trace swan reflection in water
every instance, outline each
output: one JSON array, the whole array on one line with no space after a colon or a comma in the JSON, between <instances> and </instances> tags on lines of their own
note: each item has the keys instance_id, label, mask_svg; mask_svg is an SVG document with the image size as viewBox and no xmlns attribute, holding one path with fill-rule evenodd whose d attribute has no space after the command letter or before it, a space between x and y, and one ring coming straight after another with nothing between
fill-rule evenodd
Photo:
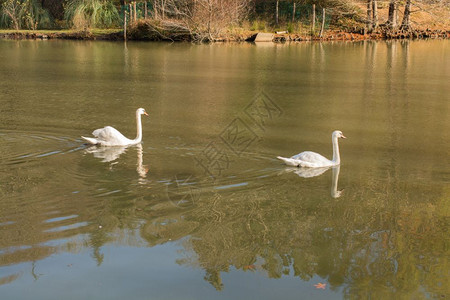
<instances>
[{"instance_id":1,"label":"swan reflection in water","mask_svg":"<svg viewBox=\"0 0 450 300\"><path fill-rule=\"evenodd\" d=\"M331 193L331 197L335 198L339 198L342 194L343 190L339 191L337 189L340 169L340 165L339 165L332 167L310 168L306 168L290 167L285 169L285 172L292 172L303 178L309 178L319 176L321 175L331 168L332 170L332 178Z\"/></svg>"},{"instance_id":2,"label":"swan reflection in water","mask_svg":"<svg viewBox=\"0 0 450 300\"><path fill-rule=\"evenodd\" d=\"M136 148L137 154L137 159L136 170L141 178L145 178L149 170L147 166L143 165L143 149L142 144L138 144L133 146L119 146L109 147L95 146L91 146L85 149L85 153L90 153L96 158L102 159L102 162L108 163L113 162L119 158L121 154L125 153L128 148ZM116 162L111 164L111 166L116 163Z\"/></svg>"}]
</instances>

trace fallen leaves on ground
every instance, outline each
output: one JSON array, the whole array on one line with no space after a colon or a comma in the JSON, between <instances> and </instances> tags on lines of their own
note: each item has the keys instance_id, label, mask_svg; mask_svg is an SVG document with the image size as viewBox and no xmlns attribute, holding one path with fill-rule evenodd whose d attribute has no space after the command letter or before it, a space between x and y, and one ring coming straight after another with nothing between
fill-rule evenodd
<instances>
[{"instance_id":1,"label":"fallen leaves on ground","mask_svg":"<svg viewBox=\"0 0 450 300\"><path fill-rule=\"evenodd\" d=\"M320 283L313 285L317 288L315 289L325 289L326 287L326 283Z\"/></svg>"}]
</instances>

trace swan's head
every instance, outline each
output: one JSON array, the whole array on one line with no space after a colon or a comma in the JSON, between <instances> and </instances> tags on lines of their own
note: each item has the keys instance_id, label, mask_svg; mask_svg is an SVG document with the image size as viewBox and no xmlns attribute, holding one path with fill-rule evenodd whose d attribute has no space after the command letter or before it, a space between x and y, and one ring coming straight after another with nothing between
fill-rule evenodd
<instances>
[{"instance_id":1,"label":"swan's head","mask_svg":"<svg viewBox=\"0 0 450 300\"><path fill-rule=\"evenodd\" d=\"M148 114L145 110L144 108L140 108L138 109L137 110L137 114L141 115L145 115L148 116Z\"/></svg>"},{"instance_id":2,"label":"swan's head","mask_svg":"<svg viewBox=\"0 0 450 300\"><path fill-rule=\"evenodd\" d=\"M333 132L332 137L335 138L341 138L345 139L346 138L341 131L337 130Z\"/></svg>"}]
</instances>

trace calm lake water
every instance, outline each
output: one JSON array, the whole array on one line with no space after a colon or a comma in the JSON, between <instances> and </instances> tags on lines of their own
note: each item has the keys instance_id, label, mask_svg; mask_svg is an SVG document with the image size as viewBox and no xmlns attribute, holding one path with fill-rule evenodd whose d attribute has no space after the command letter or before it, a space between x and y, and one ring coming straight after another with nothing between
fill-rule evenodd
<instances>
[{"instance_id":1,"label":"calm lake water","mask_svg":"<svg viewBox=\"0 0 450 300\"><path fill-rule=\"evenodd\" d=\"M218 44L210 45L57 41L0 41L0 299L404 299L444 298L450 295L449 269L450 165L450 41L413 41L338 43L262 44ZM93 130L110 124L132 139L136 135L135 109L143 106L150 115L143 118L143 144L126 148L97 148L84 145L81 135L90 136ZM275 156L290 156L308 149L332 158L331 132L340 129L348 138L340 141L342 166L332 169L307 170L284 167Z\"/></svg>"}]
</instances>

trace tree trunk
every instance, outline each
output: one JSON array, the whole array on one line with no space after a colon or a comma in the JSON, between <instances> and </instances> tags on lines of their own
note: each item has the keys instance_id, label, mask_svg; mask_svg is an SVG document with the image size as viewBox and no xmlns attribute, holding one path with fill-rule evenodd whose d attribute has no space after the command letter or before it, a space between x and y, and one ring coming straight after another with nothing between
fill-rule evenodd
<instances>
[{"instance_id":1,"label":"tree trunk","mask_svg":"<svg viewBox=\"0 0 450 300\"><path fill-rule=\"evenodd\" d=\"M372 0L367 0L367 30L369 33L372 32Z\"/></svg>"},{"instance_id":2,"label":"tree trunk","mask_svg":"<svg viewBox=\"0 0 450 300\"><path fill-rule=\"evenodd\" d=\"M13 18L15 19L12 19L13 23L13 26L16 31L20 30L20 26L18 21L17 18Z\"/></svg>"},{"instance_id":3,"label":"tree trunk","mask_svg":"<svg viewBox=\"0 0 450 300\"><path fill-rule=\"evenodd\" d=\"M293 9L292 22L296 21L295 20L296 8L296 2L294 1L293 5Z\"/></svg>"},{"instance_id":4,"label":"tree trunk","mask_svg":"<svg viewBox=\"0 0 450 300\"><path fill-rule=\"evenodd\" d=\"M313 4L312 7L312 21L311 30L311 34L314 35L315 29L315 21L316 17L315 12L315 4Z\"/></svg>"},{"instance_id":5,"label":"tree trunk","mask_svg":"<svg viewBox=\"0 0 450 300\"><path fill-rule=\"evenodd\" d=\"M18 31L19 29L20 31L20 27L19 22L17 17L13 15L8 13L8 14L12 21L14 29Z\"/></svg>"},{"instance_id":6,"label":"tree trunk","mask_svg":"<svg viewBox=\"0 0 450 300\"><path fill-rule=\"evenodd\" d=\"M391 29L395 29L397 26L397 0L390 0L389 7L388 23L388 27Z\"/></svg>"},{"instance_id":7,"label":"tree trunk","mask_svg":"<svg viewBox=\"0 0 450 300\"><path fill-rule=\"evenodd\" d=\"M325 14L326 12L325 8L323 8L322 13L322 21L321 28L320 32L319 37L322 38L324 29L325 22L326 16Z\"/></svg>"},{"instance_id":8,"label":"tree trunk","mask_svg":"<svg viewBox=\"0 0 450 300\"><path fill-rule=\"evenodd\" d=\"M373 18L373 29L375 29L377 28L379 24L378 23L378 17L377 4L377 0L372 0Z\"/></svg>"},{"instance_id":9,"label":"tree trunk","mask_svg":"<svg viewBox=\"0 0 450 300\"><path fill-rule=\"evenodd\" d=\"M133 18L133 16L132 3L129 3L129 21L131 25Z\"/></svg>"},{"instance_id":10,"label":"tree trunk","mask_svg":"<svg viewBox=\"0 0 450 300\"><path fill-rule=\"evenodd\" d=\"M147 19L148 15L147 1L145 1L144 4L144 18Z\"/></svg>"},{"instance_id":11,"label":"tree trunk","mask_svg":"<svg viewBox=\"0 0 450 300\"><path fill-rule=\"evenodd\" d=\"M134 22L138 21L137 20L137 12L136 5L136 1L133 2L134 17Z\"/></svg>"},{"instance_id":12,"label":"tree trunk","mask_svg":"<svg viewBox=\"0 0 450 300\"><path fill-rule=\"evenodd\" d=\"M124 41L128 40L127 39L127 14L125 10L124 15Z\"/></svg>"},{"instance_id":13,"label":"tree trunk","mask_svg":"<svg viewBox=\"0 0 450 300\"><path fill-rule=\"evenodd\" d=\"M276 16L275 14L276 21L276 25L280 24L279 23L279 0L277 0L276 3Z\"/></svg>"},{"instance_id":14,"label":"tree trunk","mask_svg":"<svg viewBox=\"0 0 450 300\"><path fill-rule=\"evenodd\" d=\"M404 13L404 14L402 22L401 29L405 30L409 30L410 28L410 22L411 4L411 0L406 0L405 8Z\"/></svg>"}]
</instances>

